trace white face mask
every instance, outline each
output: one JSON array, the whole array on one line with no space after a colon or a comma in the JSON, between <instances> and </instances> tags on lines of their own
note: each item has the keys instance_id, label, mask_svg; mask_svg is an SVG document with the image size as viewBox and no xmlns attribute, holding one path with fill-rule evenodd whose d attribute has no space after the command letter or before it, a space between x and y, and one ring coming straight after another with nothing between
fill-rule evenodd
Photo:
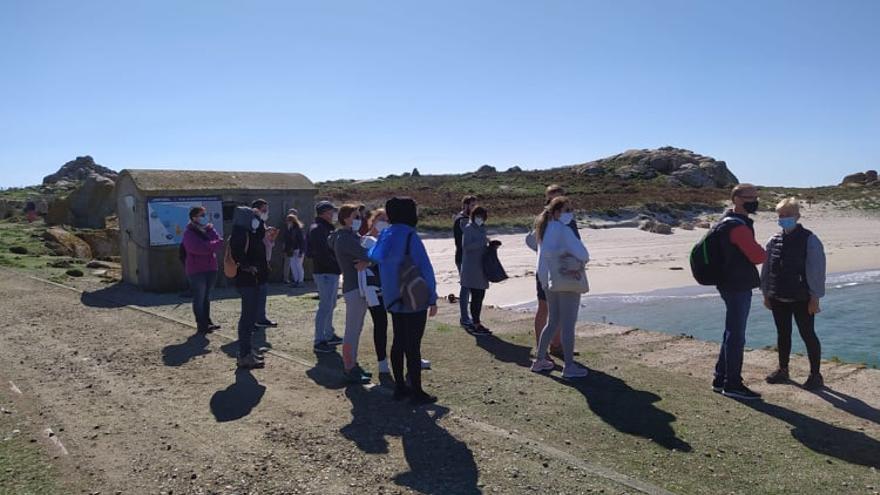
<instances>
[{"instance_id":1,"label":"white face mask","mask_svg":"<svg viewBox=\"0 0 880 495\"><path fill-rule=\"evenodd\" d=\"M359 231L362 225L362 220L360 219L356 219L352 221L352 229L355 231Z\"/></svg>"},{"instance_id":2,"label":"white face mask","mask_svg":"<svg viewBox=\"0 0 880 495\"><path fill-rule=\"evenodd\" d=\"M261 213L260 217L264 222L269 220L269 213L267 212L263 212L265 213Z\"/></svg>"},{"instance_id":3,"label":"white face mask","mask_svg":"<svg viewBox=\"0 0 880 495\"><path fill-rule=\"evenodd\" d=\"M560 215L559 221L566 225L568 225L574 220L574 216L573 213L569 212L565 212Z\"/></svg>"},{"instance_id":4,"label":"white face mask","mask_svg":"<svg viewBox=\"0 0 880 495\"><path fill-rule=\"evenodd\" d=\"M256 230L260 225L260 220L256 218L255 218L253 219L252 220L252 230Z\"/></svg>"},{"instance_id":5,"label":"white face mask","mask_svg":"<svg viewBox=\"0 0 880 495\"><path fill-rule=\"evenodd\" d=\"M386 222L384 221L377 221L375 224L375 229L379 232L380 232L386 229L390 225Z\"/></svg>"},{"instance_id":6,"label":"white face mask","mask_svg":"<svg viewBox=\"0 0 880 495\"><path fill-rule=\"evenodd\" d=\"M478 226L480 226L484 225L485 220L482 218L478 217L474 219L474 223Z\"/></svg>"}]
</instances>

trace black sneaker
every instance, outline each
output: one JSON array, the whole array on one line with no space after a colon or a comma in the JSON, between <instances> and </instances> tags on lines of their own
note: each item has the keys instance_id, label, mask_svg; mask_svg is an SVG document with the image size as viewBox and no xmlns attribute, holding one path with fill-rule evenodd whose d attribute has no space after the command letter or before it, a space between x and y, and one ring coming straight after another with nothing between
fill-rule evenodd
<instances>
[{"instance_id":1,"label":"black sneaker","mask_svg":"<svg viewBox=\"0 0 880 495\"><path fill-rule=\"evenodd\" d=\"M811 374L808 379L803 385L804 388L811 391L820 389L824 387L824 381L822 375L817 373L818 374Z\"/></svg>"},{"instance_id":2,"label":"black sneaker","mask_svg":"<svg viewBox=\"0 0 880 495\"><path fill-rule=\"evenodd\" d=\"M362 374L358 367L355 367L350 370L343 372L347 382L351 384L367 384L371 382L371 378Z\"/></svg>"},{"instance_id":3,"label":"black sneaker","mask_svg":"<svg viewBox=\"0 0 880 495\"><path fill-rule=\"evenodd\" d=\"M492 335L492 332L487 328L483 326L478 324L472 332L473 335L480 336L487 336Z\"/></svg>"},{"instance_id":4,"label":"black sneaker","mask_svg":"<svg viewBox=\"0 0 880 495\"><path fill-rule=\"evenodd\" d=\"M343 342L343 338L335 334L334 334L328 339L327 343L330 345L334 345L333 346L342 344Z\"/></svg>"},{"instance_id":5,"label":"black sneaker","mask_svg":"<svg viewBox=\"0 0 880 495\"><path fill-rule=\"evenodd\" d=\"M369 378L372 378L373 374L372 373L365 370L358 364L356 364L354 368L352 368L356 370L362 375Z\"/></svg>"},{"instance_id":6,"label":"black sneaker","mask_svg":"<svg viewBox=\"0 0 880 495\"><path fill-rule=\"evenodd\" d=\"M265 367L265 362L257 360L255 356L252 353L245 356L240 356L237 360L237 367L244 369L259 369Z\"/></svg>"},{"instance_id":7,"label":"black sneaker","mask_svg":"<svg viewBox=\"0 0 880 495\"><path fill-rule=\"evenodd\" d=\"M462 323L461 326L467 333L472 335L475 333L476 327L471 323Z\"/></svg>"},{"instance_id":8,"label":"black sneaker","mask_svg":"<svg viewBox=\"0 0 880 495\"><path fill-rule=\"evenodd\" d=\"M738 385L740 386L734 387L725 386L722 392L724 396L738 399L743 400L757 400L761 399L761 395L751 390L743 385Z\"/></svg>"},{"instance_id":9,"label":"black sneaker","mask_svg":"<svg viewBox=\"0 0 880 495\"><path fill-rule=\"evenodd\" d=\"M320 342L313 345L313 349L315 353L331 353L335 352L335 348L326 342Z\"/></svg>"},{"instance_id":10,"label":"black sneaker","mask_svg":"<svg viewBox=\"0 0 880 495\"><path fill-rule=\"evenodd\" d=\"M718 393L722 393L724 385L724 379L720 377L716 377L715 379L714 377L712 384L712 388L713 392Z\"/></svg>"},{"instance_id":11,"label":"black sneaker","mask_svg":"<svg viewBox=\"0 0 880 495\"><path fill-rule=\"evenodd\" d=\"M419 392L414 392L410 398L410 403L417 406L421 405L432 404L437 402L438 398L423 391L417 391Z\"/></svg>"},{"instance_id":12,"label":"black sneaker","mask_svg":"<svg viewBox=\"0 0 880 495\"><path fill-rule=\"evenodd\" d=\"M264 321L256 322L255 325L258 328L273 328L278 327L278 323L270 320L266 320Z\"/></svg>"},{"instance_id":13,"label":"black sneaker","mask_svg":"<svg viewBox=\"0 0 880 495\"><path fill-rule=\"evenodd\" d=\"M786 383L790 381L789 372L787 368L779 368L773 372L766 377L765 381L770 384L777 384Z\"/></svg>"}]
</instances>

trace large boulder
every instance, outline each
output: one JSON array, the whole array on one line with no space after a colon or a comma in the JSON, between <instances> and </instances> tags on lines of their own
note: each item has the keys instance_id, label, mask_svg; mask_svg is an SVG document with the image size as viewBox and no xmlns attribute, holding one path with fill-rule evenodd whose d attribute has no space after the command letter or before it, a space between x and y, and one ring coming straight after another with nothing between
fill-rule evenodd
<instances>
[{"instance_id":1,"label":"large boulder","mask_svg":"<svg viewBox=\"0 0 880 495\"><path fill-rule=\"evenodd\" d=\"M56 173L46 176L43 180L43 184L47 185L62 182L76 182L86 180L90 175L95 174L106 177L114 181L117 179L118 175L115 171L101 165L95 163L94 159L90 156L86 155L77 158L64 164Z\"/></svg>"},{"instance_id":2,"label":"large boulder","mask_svg":"<svg viewBox=\"0 0 880 495\"><path fill-rule=\"evenodd\" d=\"M868 170L865 174L867 183L874 182L878 180L878 172L875 170Z\"/></svg>"},{"instance_id":3,"label":"large boulder","mask_svg":"<svg viewBox=\"0 0 880 495\"><path fill-rule=\"evenodd\" d=\"M684 149L667 146L655 149L632 149L622 153L572 167L574 171L582 175L599 175L609 173L624 180L643 179L651 179L662 176L667 184L674 186L729 188L739 183L738 179L727 167L725 162Z\"/></svg>"},{"instance_id":4,"label":"large boulder","mask_svg":"<svg viewBox=\"0 0 880 495\"><path fill-rule=\"evenodd\" d=\"M113 215L116 207L115 190L115 182L111 179L97 174L93 174L88 176L82 184L70 194L63 198L58 198L50 204L46 222L52 225L70 225L79 228L103 229L106 225L106 217Z\"/></svg>"},{"instance_id":5,"label":"large boulder","mask_svg":"<svg viewBox=\"0 0 880 495\"><path fill-rule=\"evenodd\" d=\"M867 174L860 172L858 173L852 174L845 176L841 184L842 185L864 185L867 181Z\"/></svg>"},{"instance_id":6,"label":"large boulder","mask_svg":"<svg viewBox=\"0 0 880 495\"><path fill-rule=\"evenodd\" d=\"M476 171L476 174L481 175L486 175L493 174L497 173L497 172L496 168L487 164L486 164L482 166Z\"/></svg>"},{"instance_id":7,"label":"large boulder","mask_svg":"<svg viewBox=\"0 0 880 495\"><path fill-rule=\"evenodd\" d=\"M90 246L84 241L72 233L60 227L51 227L44 232L43 237L48 248L55 254L61 256L66 256L84 259L92 259L92 252Z\"/></svg>"},{"instance_id":8,"label":"large boulder","mask_svg":"<svg viewBox=\"0 0 880 495\"><path fill-rule=\"evenodd\" d=\"M88 244L91 250L92 254L96 258L114 258L119 256L120 244L119 229L107 229L99 230L88 230L78 231L76 235Z\"/></svg>"}]
</instances>

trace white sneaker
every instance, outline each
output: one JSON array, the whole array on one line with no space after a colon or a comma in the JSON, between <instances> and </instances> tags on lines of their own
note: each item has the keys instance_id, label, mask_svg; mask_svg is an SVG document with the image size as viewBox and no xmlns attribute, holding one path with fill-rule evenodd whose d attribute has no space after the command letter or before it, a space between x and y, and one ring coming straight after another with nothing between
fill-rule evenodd
<instances>
[{"instance_id":1,"label":"white sneaker","mask_svg":"<svg viewBox=\"0 0 880 495\"><path fill-rule=\"evenodd\" d=\"M567 379L571 379L582 378L587 377L589 373L588 369L576 364L572 364L564 367L562 376Z\"/></svg>"},{"instance_id":2,"label":"white sneaker","mask_svg":"<svg viewBox=\"0 0 880 495\"><path fill-rule=\"evenodd\" d=\"M378 370L380 374L387 374L391 373L391 371L387 359L383 360L378 362Z\"/></svg>"},{"instance_id":3,"label":"white sneaker","mask_svg":"<svg viewBox=\"0 0 880 495\"><path fill-rule=\"evenodd\" d=\"M552 371L555 367L555 364L551 360L547 359L535 359L530 369L532 372L541 373Z\"/></svg>"},{"instance_id":4,"label":"white sneaker","mask_svg":"<svg viewBox=\"0 0 880 495\"><path fill-rule=\"evenodd\" d=\"M431 361L426 359L421 359L421 369L426 370L430 370L431 368Z\"/></svg>"}]
</instances>

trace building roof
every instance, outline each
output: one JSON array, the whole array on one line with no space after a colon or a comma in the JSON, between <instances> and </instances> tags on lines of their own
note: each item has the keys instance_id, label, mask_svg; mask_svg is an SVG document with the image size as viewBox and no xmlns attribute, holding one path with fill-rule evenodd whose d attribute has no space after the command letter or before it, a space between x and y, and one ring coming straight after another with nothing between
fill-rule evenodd
<instances>
[{"instance_id":1,"label":"building roof","mask_svg":"<svg viewBox=\"0 0 880 495\"><path fill-rule=\"evenodd\" d=\"M120 179L129 176L139 191L146 192L181 191L246 190L312 190L316 189L313 183L304 175L297 173L237 172L200 171L192 170L139 170L127 169L120 172Z\"/></svg>"}]
</instances>

